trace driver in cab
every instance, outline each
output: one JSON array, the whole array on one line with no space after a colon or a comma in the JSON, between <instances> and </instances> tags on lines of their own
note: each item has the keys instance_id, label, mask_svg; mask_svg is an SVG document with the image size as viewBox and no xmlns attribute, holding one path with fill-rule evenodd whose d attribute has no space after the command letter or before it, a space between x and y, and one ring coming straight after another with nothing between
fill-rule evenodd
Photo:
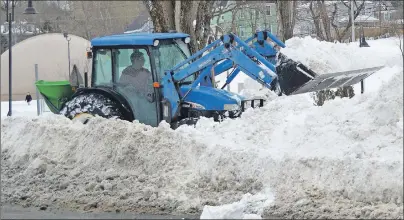
<instances>
[{"instance_id":1,"label":"driver in cab","mask_svg":"<svg viewBox=\"0 0 404 220\"><path fill-rule=\"evenodd\" d=\"M148 69L144 68L145 59L143 55L140 51L135 51L131 54L130 59L132 64L124 69L120 78L120 83L124 84L132 88L138 93L152 102L153 101L151 96L153 88L150 83L152 81L152 77L151 73Z\"/></svg>"}]
</instances>

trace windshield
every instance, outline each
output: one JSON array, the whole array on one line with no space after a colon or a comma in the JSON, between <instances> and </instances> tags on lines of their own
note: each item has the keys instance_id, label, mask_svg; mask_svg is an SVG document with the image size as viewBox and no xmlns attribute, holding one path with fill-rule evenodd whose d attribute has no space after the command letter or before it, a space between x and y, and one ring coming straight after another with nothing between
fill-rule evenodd
<instances>
[{"instance_id":1,"label":"windshield","mask_svg":"<svg viewBox=\"0 0 404 220\"><path fill-rule=\"evenodd\" d=\"M158 70L159 76L160 82L164 76L164 72L171 69L191 56L188 46L183 40L179 39L174 39L176 40L171 39L171 40L161 40L159 46L154 48L154 52L156 61L156 65ZM189 83L194 82L195 78L194 74L189 76L180 82L182 83ZM181 69L185 68L189 64L184 64Z\"/></svg>"}]
</instances>

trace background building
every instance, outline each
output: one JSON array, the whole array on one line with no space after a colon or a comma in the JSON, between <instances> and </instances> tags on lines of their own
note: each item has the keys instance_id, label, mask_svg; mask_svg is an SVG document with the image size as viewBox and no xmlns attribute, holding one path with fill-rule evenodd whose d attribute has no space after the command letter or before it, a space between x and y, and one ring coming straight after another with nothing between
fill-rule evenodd
<instances>
[{"instance_id":1,"label":"background building","mask_svg":"<svg viewBox=\"0 0 404 220\"><path fill-rule=\"evenodd\" d=\"M211 27L214 33L218 36L229 32L233 32L237 35L244 40L250 37L258 29L265 29L269 30L276 35L278 26L277 25L277 21L276 4L272 1L247 1L243 4L241 4L232 10L228 10L234 5L236 5L236 1L223 1L216 7L220 7L224 13L218 13L219 15L214 17L211 21Z\"/></svg>"},{"instance_id":2,"label":"background building","mask_svg":"<svg viewBox=\"0 0 404 220\"><path fill-rule=\"evenodd\" d=\"M34 65L38 63L39 78L43 80L69 80L68 44L62 33L54 33L52 34L44 34L29 38L13 46L12 51L13 64L12 67L12 82L13 100L24 100L27 92L30 92L35 100L35 72ZM86 51L90 46L90 42L83 38L72 35L68 35L71 39L70 44L71 70L73 69L73 65L76 65L82 75L86 71L91 70L91 64L86 57ZM4 101L8 100L9 66L9 53L7 49L1 56L1 100Z\"/></svg>"}]
</instances>

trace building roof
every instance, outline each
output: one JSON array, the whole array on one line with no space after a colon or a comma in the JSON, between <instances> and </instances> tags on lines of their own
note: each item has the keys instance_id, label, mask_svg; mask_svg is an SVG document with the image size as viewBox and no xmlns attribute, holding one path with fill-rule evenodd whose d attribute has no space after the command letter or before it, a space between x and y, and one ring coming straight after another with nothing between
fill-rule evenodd
<instances>
[{"instance_id":1,"label":"building roof","mask_svg":"<svg viewBox=\"0 0 404 220\"><path fill-rule=\"evenodd\" d=\"M148 21L148 20L150 17L149 13L147 11L143 11L133 20L131 24L130 24L126 27L125 32L127 31L131 31L141 29Z\"/></svg>"},{"instance_id":2,"label":"building roof","mask_svg":"<svg viewBox=\"0 0 404 220\"><path fill-rule=\"evenodd\" d=\"M106 36L95 38L91 40L91 45L94 46L107 46L128 45L153 45L153 41L157 39L159 40L166 39L184 38L189 36L188 34L180 33L130 33L126 34L122 34Z\"/></svg>"}]
</instances>

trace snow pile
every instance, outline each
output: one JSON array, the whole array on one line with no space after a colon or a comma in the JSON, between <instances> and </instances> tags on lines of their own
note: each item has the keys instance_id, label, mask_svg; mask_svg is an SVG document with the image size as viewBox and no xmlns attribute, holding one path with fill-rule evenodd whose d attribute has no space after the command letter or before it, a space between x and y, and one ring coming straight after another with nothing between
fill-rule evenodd
<instances>
[{"instance_id":1,"label":"snow pile","mask_svg":"<svg viewBox=\"0 0 404 220\"><path fill-rule=\"evenodd\" d=\"M245 194L240 201L231 204L227 204L220 206L205 206L201 215L199 219L263 219L259 214L246 214L245 211L248 207L254 209L254 211L260 213L264 208L272 203L274 199L271 191L268 188L265 193L259 193L255 195L251 195L250 193Z\"/></svg>"},{"instance_id":2,"label":"snow pile","mask_svg":"<svg viewBox=\"0 0 404 220\"><path fill-rule=\"evenodd\" d=\"M401 52L397 44L399 39L393 38L383 39L375 41L369 40L368 43L371 47L365 47L359 48L359 43L355 42L347 44L343 43L335 43L318 40L309 36L302 38L295 37L286 41L286 48L282 48L280 51L290 58L296 61L299 61L318 74L322 74L345 71L380 66L386 66L391 67L395 65L402 65L403 60L402 59Z\"/></svg>"},{"instance_id":3,"label":"snow pile","mask_svg":"<svg viewBox=\"0 0 404 220\"><path fill-rule=\"evenodd\" d=\"M302 218L307 217L326 217L330 218L353 217L374 218L383 217L402 216L403 194L403 136L402 131L403 81L402 70L395 72L393 78L376 93L370 93L347 100L333 100L320 108L310 105L304 96L282 97L269 103L264 109L247 112L242 116L242 120L228 121L213 127L208 120L203 121L197 127L201 139L219 140L223 143L231 143L223 152L238 150L247 153L241 158L236 159L231 154L222 161L237 161L238 172L255 172L256 178L262 178L262 182L269 183L276 196L275 204L266 210L265 215ZM245 126L253 123L255 126ZM256 153L250 156L251 152Z\"/></svg>"},{"instance_id":4,"label":"snow pile","mask_svg":"<svg viewBox=\"0 0 404 220\"><path fill-rule=\"evenodd\" d=\"M374 77L391 76L384 83L370 91L350 99L337 99L327 102L321 107L313 106L306 95L271 98L263 108L247 110L239 119L215 123L209 119L201 119L196 128L184 126L173 131L163 122L157 129L137 123L97 118L86 125L76 124L61 116L46 117L17 117L2 119L1 140L1 165L2 203L16 203L33 206L62 207L78 210L128 211L162 213L202 213L201 218L267 218L271 217L288 218L403 218L403 74L402 67L395 66L378 71Z\"/></svg>"}]
</instances>

